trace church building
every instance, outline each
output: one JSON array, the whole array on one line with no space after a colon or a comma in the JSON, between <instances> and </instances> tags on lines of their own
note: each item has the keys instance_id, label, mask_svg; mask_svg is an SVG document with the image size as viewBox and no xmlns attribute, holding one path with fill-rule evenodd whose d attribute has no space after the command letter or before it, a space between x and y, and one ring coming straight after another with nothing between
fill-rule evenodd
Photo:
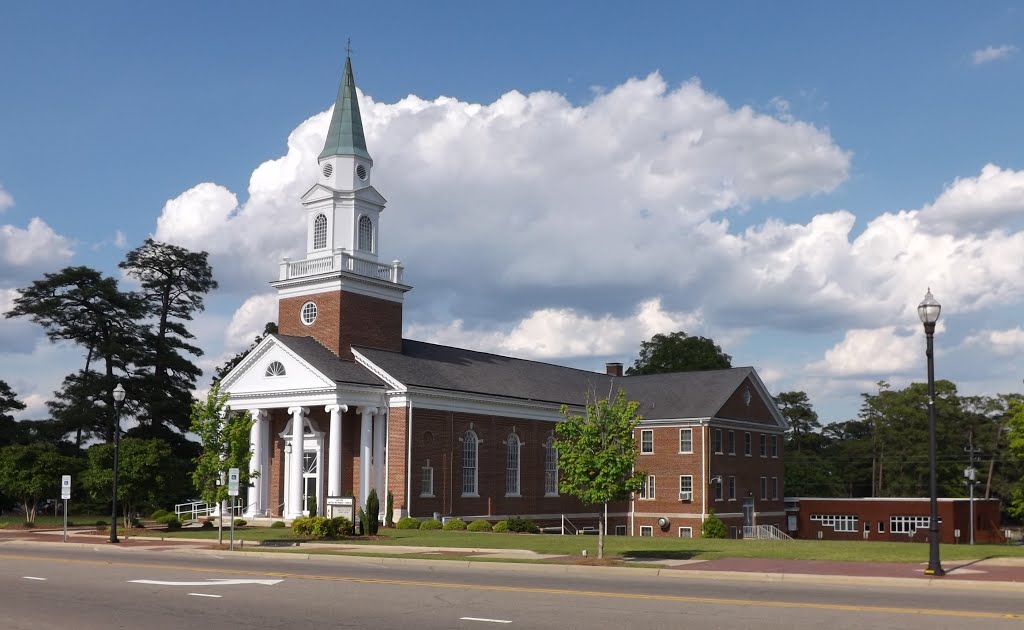
<instances>
[{"instance_id":1,"label":"church building","mask_svg":"<svg viewBox=\"0 0 1024 630\"><path fill-rule=\"evenodd\" d=\"M561 404L581 412L589 390L603 397L622 388L637 402L644 420L636 432L639 468L646 473L643 492L608 509L609 532L628 535L699 536L701 521L713 510L735 533L741 525L784 524L782 436L787 424L753 368L623 377L621 363L609 363L601 373L402 338L403 304L410 287L402 263L380 258L385 199L373 184L373 161L366 145L351 62L348 58L312 187L301 197L306 225L306 255L300 260L282 259L277 280L279 334L267 336L220 384L234 411L249 411L253 417L251 470L259 473L249 488L245 511L248 518L290 519L306 514L325 514L328 502L351 495L356 505L364 505L370 488L376 488L383 509L388 491L394 496L394 518L442 516L497 521L513 515L557 525L564 517L579 527L595 526L599 509L559 492L558 458L552 442Z\"/></svg>"}]
</instances>

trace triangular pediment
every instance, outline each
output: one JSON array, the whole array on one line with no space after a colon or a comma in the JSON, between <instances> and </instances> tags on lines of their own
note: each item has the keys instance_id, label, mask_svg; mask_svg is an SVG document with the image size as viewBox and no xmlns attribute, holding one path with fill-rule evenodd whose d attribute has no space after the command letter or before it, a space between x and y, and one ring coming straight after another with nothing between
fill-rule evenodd
<instances>
[{"instance_id":1,"label":"triangular pediment","mask_svg":"<svg viewBox=\"0 0 1024 630\"><path fill-rule=\"evenodd\" d=\"M268 336L255 348L221 382L221 390L233 396L245 396L286 392L296 392L334 388L335 382L323 374L298 355L272 336Z\"/></svg>"},{"instance_id":2,"label":"triangular pediment","mask_svg":"<svg viewBox=\"0 0 1024 630\"><path fill-rule=\"evenodd\" d=\"M303 203L308 203L330 199L346 197L351 197L378 206L384 207L388 201L372 186L368 186L354 191L337 191L326 186L320 183L316 183L304 194L301 199Z\"/></svg>"}]
</instances>

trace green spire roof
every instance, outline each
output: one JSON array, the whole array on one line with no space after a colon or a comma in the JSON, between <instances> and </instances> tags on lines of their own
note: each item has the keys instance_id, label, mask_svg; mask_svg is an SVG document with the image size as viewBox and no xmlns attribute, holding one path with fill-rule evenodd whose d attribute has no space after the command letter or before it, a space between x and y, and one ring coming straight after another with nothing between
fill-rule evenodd
<instances>
[{"instance_id":1,"label":"green spire roof","mask_svg":"<svg viewBox=\"0 0 1024 630\"><path fill-rule=\"evenodd\" d=\"M345 156L357 156L367 159L371 159L367 150L356 93L355 84L350 57L347 57L342 82L340 86L324 148L317 159L338 155Z\"/></svg>"}]
</instances>

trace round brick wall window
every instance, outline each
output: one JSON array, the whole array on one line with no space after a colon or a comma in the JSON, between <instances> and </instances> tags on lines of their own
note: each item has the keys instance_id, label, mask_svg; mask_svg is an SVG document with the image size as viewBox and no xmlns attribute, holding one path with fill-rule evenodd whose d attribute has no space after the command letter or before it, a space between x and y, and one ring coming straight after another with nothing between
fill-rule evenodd
<instances>
[{"instance_id":1,"label":"round brick wall window","mask_svg":"<svg viewBox=\"0 0 1024 630\"><path fill-rule=\"evenodd\" d=\"M311 301L305 303L302 307L300 313L301 321L306 325L311 325L315 321L317 314L317 305Z\"/></svg>"}]
</instances>

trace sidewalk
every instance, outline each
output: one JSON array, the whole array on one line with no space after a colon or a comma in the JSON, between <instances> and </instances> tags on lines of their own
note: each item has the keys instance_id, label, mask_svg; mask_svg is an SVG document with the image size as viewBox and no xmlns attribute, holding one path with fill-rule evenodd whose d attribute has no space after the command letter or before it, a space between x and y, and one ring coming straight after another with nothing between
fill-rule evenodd
<instances>
[{"instance_id":1,"label":"sidewalk","mask_svg":"<svg viewBox=\"0 0 1024 630\"><path fill-rule=\"evenodd\" d=\"M625 560L626 569L664 577L759 581L792 581L839 584L864 584L918 587L936 586L1024 591L1024 558L996 558L944 562L945 576L937 577L924 575L925 564L734 558L702 560L644 558ZM380 554L379 563L402 562L442 563L446 566L458 565L457 557L471 563L475 559L486 559L490 561L473 565L477 568L538 568L549 572L625 570L621 567L598 566L577 556L549 555L514 549L452 548L303 542L294 548L298 557L333 557L315 553L326 550L372 556ZM229 536L225 530L224 546L207 540L149 537L120 537L119 549L196 553L223 553ZM0 549L8 545L32 544L63 545L63 530L0 530ZM69 545L116 547L109 544L107 536L91 532L69 531ZM271 548L236 541L236 549L270 558L279 553ZM437 556L438 560L395 557L404 555ZM502 563L502 559L520 561L514 564ZM629 567L632 562L642 566ZM540 564L521 564L532 561Z\"/></svg>"}]
</instances>

